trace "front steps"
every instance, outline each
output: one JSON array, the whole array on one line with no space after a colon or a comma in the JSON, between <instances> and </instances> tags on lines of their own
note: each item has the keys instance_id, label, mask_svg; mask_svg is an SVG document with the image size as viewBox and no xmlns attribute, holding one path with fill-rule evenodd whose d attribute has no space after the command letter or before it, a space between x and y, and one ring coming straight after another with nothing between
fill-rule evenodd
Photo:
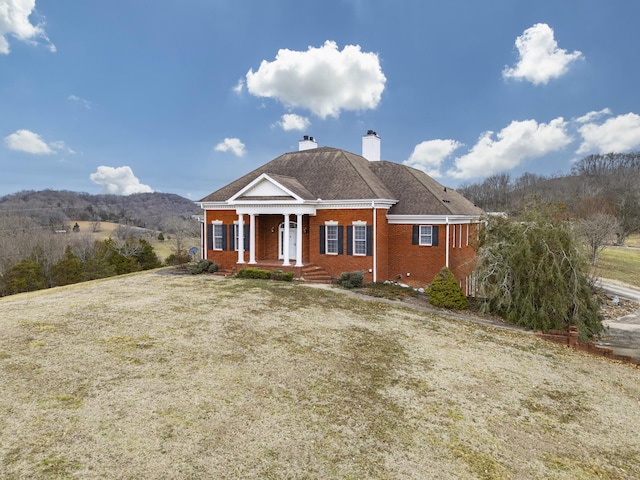
<instances>
[{"instance_id":1,"label":"front steps","mask_svg":"<svg viewBox=\"0 0 640 480\"><path fill-rule=\"evenodd\" d=\"M312 263L301 268L301 277L305 282L310 283L327 284L331 284L331 276L321 267Z\"/></svg>"}]
</instances>

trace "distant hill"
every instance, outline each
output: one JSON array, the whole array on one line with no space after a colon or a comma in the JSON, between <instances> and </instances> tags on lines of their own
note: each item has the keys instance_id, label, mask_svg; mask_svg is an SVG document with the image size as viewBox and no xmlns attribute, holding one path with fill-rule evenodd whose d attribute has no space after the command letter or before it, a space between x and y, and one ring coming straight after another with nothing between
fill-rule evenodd
<instances>
[{"instance_id":1,"label":"distant hill","mask_svg":"<svg viewBox=\"0 0 640 480\"><path fill-rule=\"evenodd\" d=\"M43 190L41 191L24 191L0 197L0 215L5 214L28 216L42 225L59 225L74 221L100 221L122 223L146 228L159 229L170 218L188 218L201 211L193 201L175 194L157 192L134 194L127 196L81 193L62 190Z\"/></svg>"}]
</instances>

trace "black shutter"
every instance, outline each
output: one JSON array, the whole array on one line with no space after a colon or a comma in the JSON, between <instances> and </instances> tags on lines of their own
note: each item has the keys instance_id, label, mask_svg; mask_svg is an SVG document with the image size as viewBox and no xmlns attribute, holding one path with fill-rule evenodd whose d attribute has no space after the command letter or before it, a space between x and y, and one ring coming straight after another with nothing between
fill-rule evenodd
<instances>
[{"instance_id":1,"label":"black shutter","mask_svg":"<svg viewBox=\"0 0 640 480\"><path fill-rule=\"evenodd\" d=\"M353 255L353 226L347 226L347 255Z\"/></svg>"},{"instance_id":2,"label":"black shutter","mask_svg":"<svg viewBox=\"0 0 640 480\"><path fill-rule=\"evenodd\" d=\"M325 226L320 226L320 250L319 254L325 254L326 241L325 232Z\"/></svg>"},{"instance_id":3,"label":"black shutter","mask_svg":"<svg viewBox=\"0 0 640 480\"><path fill-rule=\"evenodd\" d=\"M415 245L419 245L419 233L420 227L419 225L415 225L413 226L412 235L412 244Z\"/></svg>"},{"instance_id":4,"label":"black shutter","mask_svg":"<svg viewBox=\"0 0 640 480\"><path fill-rule=\"evenodd\" d=\"M432 246L438 246L438 226L434 226L436 225L432 226Z\"/></svg>"},{"instance_id":5,"label":"black shutter","mask_svg":"<svg viewBox=\"0 0 640 480\"><path fill-rule=\"evenodd\" d=\"M214 246L214 225L212 224L207 224L207 250L213 250Z\"/></svg>"},{"instance_id":6,"label":"black shutter","mask_svg":"<svg viewBox=\"0 0 640 480\"><path fill-rule=\"evenodd\" d=\"M235 250L236 247L235 242L234 225L230 225L228 226L229 236L229 240L230 246L229 250Z\"/></svg>"},{"instance_id":7,"label":"black shutter","mask_svg":"<svg viewBox=\"0 0 640 480\"><path fill-rule=\"evenodd\" d=\"M243 241L244 245L244 250L248 252L250 248L249 236L250 234L250 225L243 224L243 233L244 237Z\"/></svg>"},{"instance_id":8,"label":"black shutter","mask_svg":"<svg viewBox=\"0 0 640 480\"><path fill-rule=\"evenodd\" d=\"M373 227L371 226L367 226L366 229L366 255L368 256L372 256L373 254Z\"/></svg>"},{"instance_id":9,"label":"black shutter","mask_svg":"<svg viewBox=\"0 0 640 480\"><path fill-rule=\"evenodd\" d=\"M227 250L227 232L226 227L225 229L223 224L222 229L222 250Z\"/></svg>"},{"instance_id":10,"label":"black shutter","mask_svg":"<svg viewBox=\"0 0 640 480\"><path fill-rule=\"evenodd\" d=\"M338 226L338 254L340 255L344 254L344 244L343 246L344 240L344 227L342 226Z\"/></svg>"}]
</instances>

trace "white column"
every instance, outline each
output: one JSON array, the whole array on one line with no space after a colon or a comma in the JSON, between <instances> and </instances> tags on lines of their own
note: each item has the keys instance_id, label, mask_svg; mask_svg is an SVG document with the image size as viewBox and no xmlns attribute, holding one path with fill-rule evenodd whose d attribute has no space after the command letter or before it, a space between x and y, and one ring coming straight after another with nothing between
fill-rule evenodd
<instances>
[{"instance_id":1,"label":"white column","mask_svg":"<svg viewBox=\"0 0 640 480\"><path fill-rule=\"evenodd\" d=\"M450 232L449 220L447 216L445 220L446 222L446 250L445 265L448 269L449 267L449 252Z\"/></svg>"},{"instance_id":2,"label":"white column","mask_svg":"<svg viewBox=\"0 0 640 480\"><path fill-rule=\"evenodd\" d=\"M302 237L303 226L302 222L303 222L303 214L297 214L297 219L296 242L296 262L295 267L299 267L303 266L302 257L302 241L303 235Z\"/></svg>"},{"instance_id":3,"label":"white column","mask_svg":"<svg viewBox=\"0 0 640 480\"><path fill-rule=\"evenodd\" d=\"M289 241L290 228L289 221L290 214L284 214L284 227L283 250L283 266L290 266L289 255L289 250L290 246Z\"/></svg>"},{"instance_id":4,"label":"white column","mask_svg":"<svg viewBox=\"0 0 640 480\"><path fill-rule=\"evenodd\" d=\"M242 264L245 263L244 258L244 233L243 214L238 214L238 246L237 244L238 251L238 263Z\"/></svg>"},{"instance_id":5,"label":"white column","mask_svg":"<svg viewBox=\"0 0 640 480\"><path fill-rule=\"evenodd\" d=\"M250 239L250 246L249 244L250 251L250 255L249 264L256 264L255 251L255 219L256 215L252 213L250 215L250 233L249 231Z\"/></svg>"}]
</instances>

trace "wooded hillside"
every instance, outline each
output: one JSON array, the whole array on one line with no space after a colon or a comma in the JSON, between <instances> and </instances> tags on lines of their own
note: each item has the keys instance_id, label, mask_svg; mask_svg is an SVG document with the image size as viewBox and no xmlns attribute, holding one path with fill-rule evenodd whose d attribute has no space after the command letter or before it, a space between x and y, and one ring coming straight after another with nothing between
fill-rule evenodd
<instances>
[{"instance_id":1,"label":"wooded hillside","mask_svg":"<svg viewBox=\"0 0 640 480\"><path fill-rule=\"evenodd\" d=\"M628 235L640 231L640 152L620 154L617 153L590 155L576 162L569 174L549 177L526 173L518 178L513 178L508 174L499 174L489 177L480 183L462 185L458 190L463 195L488 212L505 212L511 215L517 215L534 199L547 203L563 204L569 217L585 220L597 218L600 224L605 217L612 217L617 223L614 229L617 237L617 243L623 244Z\"/></svg>"},{"instance_id":2,"label":"wooded hillside","mask_svg":"<svg viewBox=\"0 0 640 480\"><path fill-rule=\"evenodd\" d=\"M181 217L188 217L201 211L194 202L178 195L167 193L143 193L126 196L114 195L94 195L69 191L44 190L42 191L24 191L0 197L0 216L4 215L21 216L31 218L39 225L56 227L74 221L99 221L119 223L157 230L165 229L164 223L170 218Z\"/></svg>"}]
</instances>

